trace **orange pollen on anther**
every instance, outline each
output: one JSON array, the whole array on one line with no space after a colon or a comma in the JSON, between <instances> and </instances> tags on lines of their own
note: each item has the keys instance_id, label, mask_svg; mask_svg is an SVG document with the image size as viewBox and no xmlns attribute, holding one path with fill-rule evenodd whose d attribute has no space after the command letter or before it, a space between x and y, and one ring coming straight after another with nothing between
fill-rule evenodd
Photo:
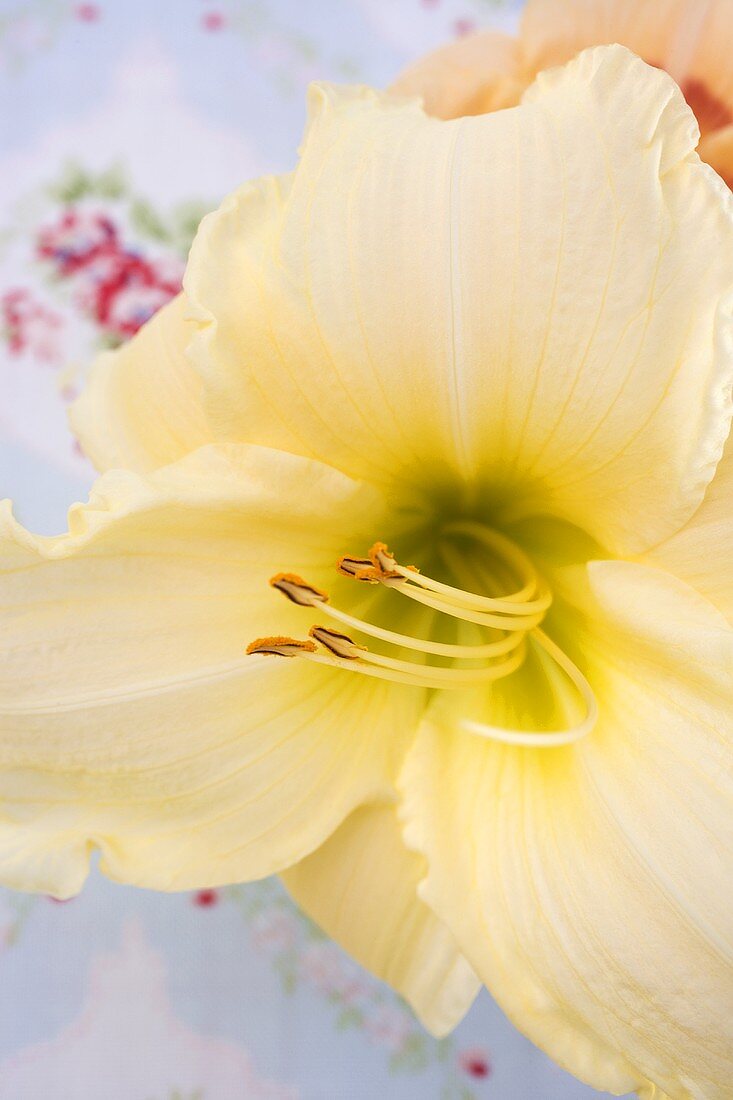
<instances>
[{"instance_id":1,"label":"orange pollen on anther","mask_svg":"<svg viewBox=\"0 0 733 1100\"><path fill-rule=\"evenodd\" d=\"M368 557L375 569L379 571L380 575L380 579L387 578L401 578L401 573L395 569L396 559L384 542L375 542L368 552ZM420 571L414 566L407 566L406 568L416 573Z\"/></svg>"},{"instance_id":2,"label":"orange pollen on anther","mask_svg":"<svg viewBox=\"0 0 733 1100\"><path fill-rule=\"evenodd\" d=\"M315 625L309 629L309 636L319 642L337 657L349 660L358 660L360 653L368 652L367 647L358 644L345 634L320 625Z\"/></svg>"},{"instance_id":3,"label":"orange pollen on anther","mask_svg":"<svg viewBox=\"0 0 733 1100\"><path fill-rule=\"evenodd\" d=\"M246 649L246 654L251 655L255 654L294 657L302 652L313 653L317 651L317 647L313 641L296 639L286 636L274 636L257 639L249 644Z\"/></svg>"},{"instance_id":4,"label":"orange pollen on anther","mask_svg":"<svg viewBox=\"0 0 733 1100\"><path fill-rule=\"evenodd\" d=\"M278 573L270 579L269 584L281 592L292 602L299 606L312 606L316 603L328 603L329 597L327 593L310 584L298 575L290 573Z\"/></svg>"},{"instance_id":5,"label":"orange pollen on anther","mask_svg":"<svg viewBox=\"0 0 733 1100\"><path fill-rule=\"evenodd\" d=\"M341 556L336 563L336 569L338 573L352 579L373 584L379 583L382 578L382 571L368 558L357 558L349 556Z\"/></svg>"}]
</instances>

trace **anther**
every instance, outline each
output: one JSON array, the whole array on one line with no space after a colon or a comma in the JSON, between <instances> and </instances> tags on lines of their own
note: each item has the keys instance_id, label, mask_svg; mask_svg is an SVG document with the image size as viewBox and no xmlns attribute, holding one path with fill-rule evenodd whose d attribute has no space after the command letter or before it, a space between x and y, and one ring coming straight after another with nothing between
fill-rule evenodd
<instances>
[{"instance_id":1,"label":"anther","mask_svg":"<svg viewBox=\"0 0 733 1100\"><path fill-rule=\"evenodd\" d=\"M381 579L381 571L375 567L372 561L367 558L357 558L349 556L343 556L337 560L336 568L339 573L347 577L372 584L379 583Z\"/></svg>"},{"instance_id":2,"label":"anther","mask_svg":"<svg viewBox=\"0 0 733 1100\"><path fill-rule=\"evenodd\" d=\"M248 645L246 651L246 655L270 655L288 657L295 657L303 653L314 653L318 650L314 642L307 640L300 640L284 636L275 636L257 639Z\"/></svg>"},{"instance_id":3,"label":"anther","mask_svg":"<svg viewBox=\"0 0 733 1100\"><path fill-rule=\"evenodd\" d=\"M367 558L361 558L346 556L339 559L336 567L338 572L350 578L373 584L381 583L388 587L401 586L405 578L405 574L409 575L419 573L414 566L404 567L398 566L393 556L384 543L376 542L370 550Z\"/></svg>"},{"instance_id":4,"label":"anther","mask_svg":"<svg viewBox=\"0 0 733 1100\"><path fill-rule=\"evenodd\" d=\"M270 585L280 591L292 602L299 606L312 607L319 603L327 603L329 599L328 594L309 584L296 574L280 573L270 579Z\"/></svg>"},{"instance_id":5,"label":"anther","mask_svg":"<svg viewBox=\"0 0 733 1100\"><path fill-rule=\"evenodd\" d=\"M401 579L403 575L399 568L405 568L410 571L415 573L419 572L416 567L412 566L404 567L398 567L396 560L394 556L383 542L376 542L371 548L368 553L369 559L374 567L381 573L380 579L389 579L394 578Z\"/></svg>"},{"instance_id":6,"label":"anther","mask_svg":"<svg viewBox=\"0 0 733 1100\"><path fill-rule=\"evenodd\" d=\"M309 636L317 641L337 657L349 660L356 660L367 651L366 647L357 644L347 635L320 625L315 625L309 631Z\"/></svg>"}]
</instances>

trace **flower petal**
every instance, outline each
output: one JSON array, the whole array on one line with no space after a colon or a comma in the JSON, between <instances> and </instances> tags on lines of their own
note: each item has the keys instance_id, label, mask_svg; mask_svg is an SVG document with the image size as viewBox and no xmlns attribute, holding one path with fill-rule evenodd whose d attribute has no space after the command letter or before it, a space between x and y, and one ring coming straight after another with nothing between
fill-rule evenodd
<instances>
[{"instance_id":1,"label":"flower petal","mask_svg":"<svg viewBox=\"0 0 733 1100\"><path fill-rule=\"evenodd\" d=\"M733 213L728 190L694 152L695 122L672 81L617 46L589 51L565 69L543 75L518 109L446 122L427 118L418 107L358 89L313 88L311 119L299 168L291 181L264 181L238 192L204 221L191 254L186 290L202 327L190 350L205 379L208 411L220 434L322 458L354 476L415 486L465 483L495 496L501 486L516 507L552 512L580 525L613 550L645 549L680 527L699 504L720 454L730 421L731 340L729 295L733 284Z\"/></svg>"},{"instance_id":2,"label":"flower petal","mask_svg":"<svg viewBox=\"0 0 733 1100\"><path fill-rule=\"evenodd\" d=\"M422 97L424 109L429 115L443 119L479 114L517 104L529 80L523 79L518 64L518 46L516 40L506 34L489 31L462 37L421 58L402 73L390 90L396 94Z\"/></svg>"},{"instance_id":3,"label":"flower petal","mask_svg":"<svg viewBox=\"0 0 733 1100\"><path fill-rule=\"evenodd\" d=\"M733 632L713 607L686 585L656 569L632 563L600 562L590 565L592 633L577 624L602 714L595 732L573 748L528 750L489 745L458 731L446 711L431 711L404 771L406 843L428 859L429 873L419 892L453 932L466 956L517 1025L561 1064L597 1088L658 1096L652 1085L674 1097L725 1100L733 1077L733 942L727 885L733 872L730 837L733 688Z\"/></svg>"},{"instance_id":4,"label":"flower petal","mask_svg":"<svg viewBox=\"0 0 733 1100\"><path fill-rule=\"evenodd\" d=\"M702 504L695 514L681 530L648 553L648 559L686 581L715 604L733 626L733 556L730 551L733 544L733 437L730 437L714 478L708 488Z\"/></svg>"},{"instance_id":5,"label":"flower petal","mask_svg":"<svg viewBox=\"0 0 733 1100\"><path fill-rule=\"evenodd\" d=\"M424 874L424 861L404 847L394 806L376 804L360 808L351 815L325 844L299 864L282 874L283 880L298 904L358 961L400 993L409 1002L422 1022L433 1034L441 1036L453 1029L466 1014L481 985L458 949L452 935L417 896L416 886Z\"/></svg>"},{"instance_id":6,"label":"flower petal","mask_svg":"<svg viewBox=\"0 0 733 1100\"><path fill-rule=\"evenodd\" d=\"M305 637L309 618L270 589L267 578L282 568L299 570L319 585L330 579L345 538L367 539L367 526L384 505L376 493L317 463L256 448L236 446L201 450L147 477L114 471L99 480L90 504L71 509L69 534L51 539L29 535L2 509L0 672L0 881L17 888L69 895L82 886L91 847L102 850L102 868L111 878L157 889L194 888L268 875L309 854L360 802L393 796L391 776L422 705L421 692L286 659L244 656L245 645L255 637L279 630Z\"/></svg>"},{"instance_id":7,"label":"flower petal","mask_svg":"<svg viewBox=\"0 0 733 1100\"><path fill-rule=\"evenodd\" d=\"M212 439L201 403L201 380L185 358L185 347L192 334L192 326L186 320L186 302L182 294L161 309L127 344L115 351L103 353L94 365L85 391L70 410L71 425L84 450L100 471L116 468L147 472L174 461Z\"/></svg>"}]
</instances>

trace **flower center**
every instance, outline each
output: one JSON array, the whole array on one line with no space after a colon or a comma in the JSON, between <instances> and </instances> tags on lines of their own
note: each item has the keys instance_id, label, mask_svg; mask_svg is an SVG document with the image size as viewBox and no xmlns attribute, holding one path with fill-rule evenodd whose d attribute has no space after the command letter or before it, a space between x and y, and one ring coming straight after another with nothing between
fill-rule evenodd
<instances>
[{"instance_id":1,"label":"flower center","mask_svg":"<svg viewBox=\"0 0 733 1100\"><path fill-rule=\"evenodd\" d=\"M247 648L247 654L295 657L315 663L425 689L452 690L481 686L509 676L523 664L530 645L538 648L560 668L584 702L584 716L578 724L560 731L510 730L462 717L460 725L466 732L510 744L547 747L573 743L590 732L597 718L597 706L591 687L574 662L539 628L552 601L551 593L524 552L509 539L494 530L470 521L455 521L443 529L448 536L473 542L480 551L479 561L490 560L499 575L512 578L513 585L505 596L489 595L454 586L424 575L413 566L401 566L384 543L376 542L366 557L343 556L336 565L338 573L359 583L383 586L395 594L422 605L453 627L458 638L469 629L474 639L469 643L428 638L398 632L357 617L332 605L328 594L295 574L279 573L269 583L297 606L313 609L340 626L314 624L307 640L278 636L256 639ZM467 571L456 550L442 545L440 552L456 577ZM400 650L408 656L392 656L354 639L352 633ZM428 658L449 658L449 663L436 664Z\"/></svg>"}]
</instances>

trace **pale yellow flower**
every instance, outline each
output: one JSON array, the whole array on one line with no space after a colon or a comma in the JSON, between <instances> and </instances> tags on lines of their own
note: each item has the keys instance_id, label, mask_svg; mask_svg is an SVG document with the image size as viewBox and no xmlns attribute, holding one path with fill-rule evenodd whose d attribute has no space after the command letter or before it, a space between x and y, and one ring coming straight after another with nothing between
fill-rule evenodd
<instances>
[{"instance_id":1,"label":"pale yellow flower","mask_svg":"<svg viewBox=\"0 0 733 1100\"><path fill-rule=\"evenodd\" d=\"M159 889L200 887L281 872L298 901L357 958L401 992L435 1033L454 1026L484 980L513 1021L563 1065L599 1088L720 1100L729 1093L731 1004L730 831L733 578L730 459L719 461L731 423L733 199L719 177L695 154L696 124L672 79L617 47L588 51L565 69L542 75L519 109L441 123L413 104L363 90L315 86L301 162L292 176L245 186L204 221L191 255L184 295L96 371L73 423L103 474L88 505L71 510L69 535L38 539L3 518L0 874L7 884L65 895L81 888L92 848L111 878ZM396 554L343 565L373 584L334 572L341 555L363 557L382 539Z\"/></svg>"},{"instance_id":2,"label":"pale yellow flower","mask_svg":"<svg viewBox=\"0 0 733 1100\"><path fill-rule=\"evenodd\" d=\"M730 0L528 0L522 14L518 38L492 31L467 36L428 55L409 67L396 83L395 90L423 96L427 112L446 119L514 106L540 70L567 62L585 47L618 42L628 47L651 64L666 69L680 85L701 129L700 156L713 165L729 185L733 185L733 6Z\"/></svg>"}]
</instances>

